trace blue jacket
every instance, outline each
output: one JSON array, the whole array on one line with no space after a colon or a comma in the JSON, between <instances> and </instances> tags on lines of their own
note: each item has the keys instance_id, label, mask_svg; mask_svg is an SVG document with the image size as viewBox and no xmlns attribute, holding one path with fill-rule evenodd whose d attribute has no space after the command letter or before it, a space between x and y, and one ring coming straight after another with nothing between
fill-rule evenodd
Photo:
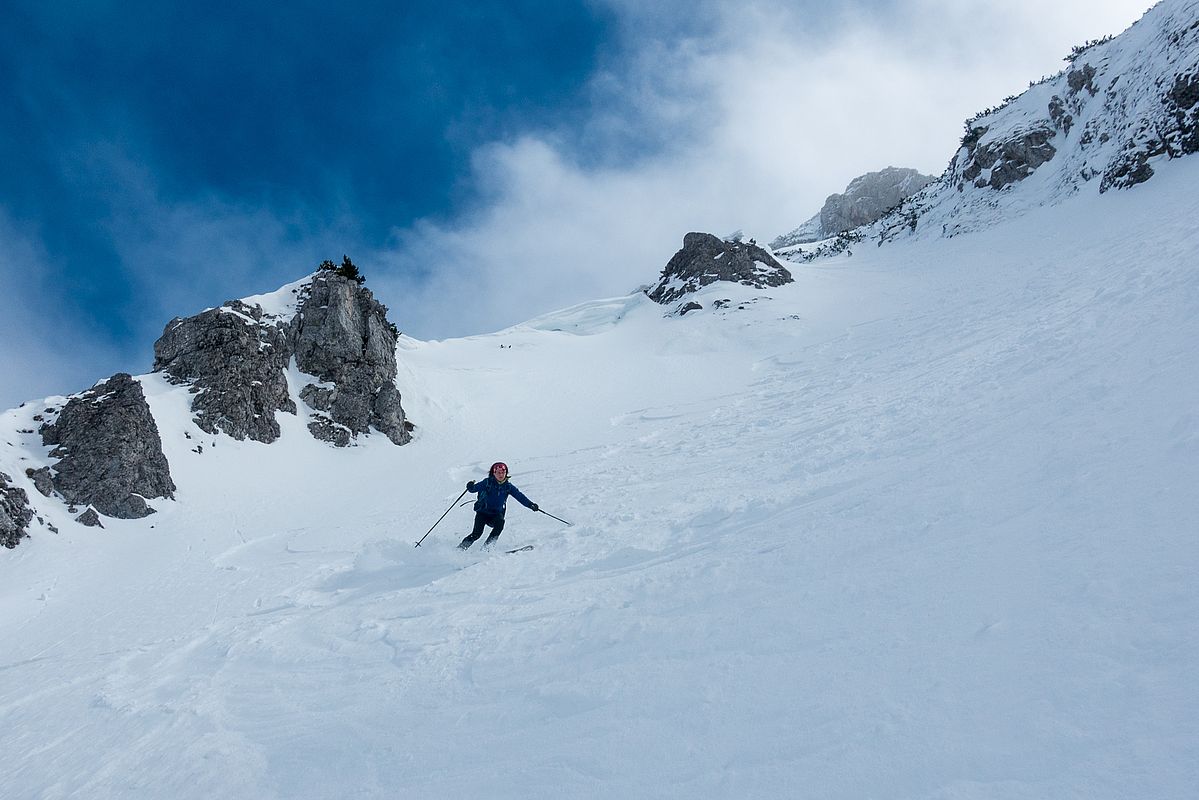
<instances>
[{"instance_id":1,"label":"blue jacket","mask_svg":"<svg viewBox=\"0 0 1199 800\"><path fill-rule=\"evenodd\" d=\"M475 483L474 488L468 490L479 495L473 507L476 512L503 517L507 498L510 494L526 507L532 508L533 504L520 490L508 481L501 483L490 475L485 479Z\"/></svg>"}]
</instances>

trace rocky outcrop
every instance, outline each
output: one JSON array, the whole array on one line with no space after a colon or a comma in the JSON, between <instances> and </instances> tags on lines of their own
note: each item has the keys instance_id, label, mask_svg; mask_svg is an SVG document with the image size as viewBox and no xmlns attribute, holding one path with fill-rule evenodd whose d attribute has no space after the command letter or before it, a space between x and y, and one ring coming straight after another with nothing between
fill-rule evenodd
<instances>
[{"instance_id":1,"label":"rocky outcrop","mask_svg":"<svg viewBox=\"0 0 1199 800\"><path fill-rule=\"evenodd\" d=\"M345 447L353 436L375 428L399 446L411 440L410 425L406 419L395 384L397 369L395 354L397 333L387 319L387 309L355 280L325 271L314 279L294 321L292 335L295 359L299 370L318 379L320 383L309 383L301 391L301 397L315 412L308 428L316 438Z\"/></svg>"},{"instance_id":2,"label":"rocky outcrop","mask_svg":"<svg viewBox=\"0 0 1199 800\"><path fill-rule=\"evenodd\" d=\"M299 413L292 387L298 386L312 436L344 447L359 435L378 430L399 446L411 440L413 426L406 418L395 383L397 330L387 319L387 311L362 284L362 278L347 257L339 269L328 262L316 274L267 295L232 301L188 318L172 319L155 345L154 368L170 382L190 387L194 422L205 432L270 443L282 435L276 412ZM139 381L124 372L31 416L40 426L42 446L51 448L47 466L39 453L23 474L40 495L64 504L80 525L103 527L102 517L134 519L155 513L146 500L172 497L176 489L154 417ZM0 545L14 548L33 518L55 531L31 510L26 490L12 485L8 475L0 475Z\"/></svg>"},{"instance_id":3,"label":"rocky outcrop","mask_svg":"<svg viewBox=\"0 0 1199 800\"><path fill-rule=\"evenodd\" d=\"M173 382L190 384L197 395L192 404L196 424L207 433L223 432L239 441L246 438L269 444L280 437L280 428L275 416L276 410L296 414L295 402L289 396L285 373L291 354L288 322L266 314L260 306L231 301L192 317L172 319L154 346L155 353L154 370L163 372Z\"/></svg>"},{"instance_id":4,"label":"rocky outcrop","mask_svg":"<svg viewBox=\"0 0 1199 800\"><path fill-rule=\"evenodd\" d=\"M293 357L299 371L316 379L300 388L300 398L311 410L308 428L314 437L343 447L373 427L398 445L410 442L412 425L407 421L395 386L397 329L387 320L387 310L363 285L360 277L324 268L303 284L294 284L284 310L265 311L261 304L233 301L189 318L172 320L155 346L155 367L174 382L190 384L196 396L192 404L196 424L208 433L222 432L235 438L271 443L282 434L275 412L298 413L297 405L289 393L286 372Z\"/></svg>"},{"instance_id":5,"label":"rocky outcrop","mask_svg":"<svg viewBox=\"0 0 1199 800\"><path fill-rule=\"evenodd\" d=\"M26 470L26 475L33 483L36 490L45 497L53 497L55 492L53 480L53 473L49 467L43 467L37 470L30 468Z\"/></svg>"},{"instance_id":6,"label":"rocky outcrop","mask_svg":"<svg viewBox=\"0 0 1199 800\"><path fill-rule=\"evenodd\" d=\"M28 494L22 489L12 486L10 476L0 472L0 546L10 549L15 548L20 540L29 536L25 529L33 518L33 513L28 504Z\"/></svg>"},{"instance_id":7,"label":"rocky outcrop","mask_svg":"<svg viewBox=\"0 0 1199 800\"><path fill-rule=\"evenodd\" d=\"M140 384L127 374L119 373L87 391L70 399L53 422L48 422L39 429L44 445L55 446L49 456L58 460L53 469L53 487L69 505L92 506L106 516L129 519L143 517L155 512L146 503L147 498L172 498L175 488L161 444L159 433Z\"/></svg>"},{"instance_id":8,"label":"rocky outcrop","mask_svg":"<svg viewBox=\"0 0 1199 800\"><path fill-rule=\"evenodd\" d=\"M998 190L1027 178L1039 167L1053 158L1057 151L1051 142L1057 132L1049 125L1036 125L1029 129L1018 130L1006 137L996 140L982 141L982 137L988 130L984 127L975 129L965 142L961 170L956 172L959 176L959 187L968 182L979 188L987 187Z\"/></svg>"},{"instance_id":9,"label":"rocky outcrop","mask_svg":"<svg viewBox=\"0 0 1199 800\"><path fill-rule=\"evenodd\" d=\"M771 242L771 249L778 250L796 245L819 241L876 221L905 199L915 194L935 180L934 176L922 174L915 169L888 167L882 170L865 174L851 181L844 193L830 195L818 214L799 227Z\"/></svg>"},{"instance_id":10,"label":"rocky outcrop","mask_svg":"<svg viewBox=\"0 0 1199 800\"><path fill-rule=\"evenodd\" d=\"M649 297L660 304L669 304L705 286L718 281L728 281L758 288L775 287L794 281L792 275L770 253L752 242L726 241L708 233L690 232L684 238L683 246L672 258L664 269L657 284L647 292Z\"/></svg>"}]
</instances>

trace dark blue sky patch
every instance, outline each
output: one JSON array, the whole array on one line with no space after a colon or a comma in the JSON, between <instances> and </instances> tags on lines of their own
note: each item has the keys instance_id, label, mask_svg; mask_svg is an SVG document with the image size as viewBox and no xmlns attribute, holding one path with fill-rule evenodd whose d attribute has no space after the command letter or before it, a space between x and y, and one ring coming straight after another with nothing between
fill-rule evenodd
<instances>
[{"instance_id":1,"label":"dark blue sky patch","mask_svg":"<svg viewBox=\"0 0 1199 800\"><path fill-rule=\"evenodd\" d=\"M40 242L63 301L88 310L99 332L130 342L167 320L140 321L137 286L153 265L125 263L129 241L162 235L146 212L211 201L266 210L289 224L283 234L297 241L327 225L352 238L344 248L382 246L394 230L422 217L443 218L471 199L463 184L473 149L576 112L585 99L582 91L613 21L588 3L494 2L421 2L177 4L156 2L10 3L0 30L0 160L0 205L9 218ZM286 265L288 280L307 265Z\"/></svg>"}]
</instances>

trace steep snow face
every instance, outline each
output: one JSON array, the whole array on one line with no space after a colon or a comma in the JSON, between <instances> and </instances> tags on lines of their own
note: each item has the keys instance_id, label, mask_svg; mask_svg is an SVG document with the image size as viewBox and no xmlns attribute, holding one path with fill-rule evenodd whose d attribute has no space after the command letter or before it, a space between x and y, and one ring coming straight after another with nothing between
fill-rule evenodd
<instances>
[{"instance_id":1,"label":"steep snow face","mask_svg":"<svg viewBox=\"0 0 1199 800\"><path fill-rule=\"evenodd\" d=\"M419 429L404 448L376 436L344 450L313 440L302 418L280 413L281 436L273 445L195 433L187 390L153 374L142 379L179 490L154 517L86 529L58 515L59 535L38 528L18 549L0 551L0 731L5 797L499 798L618 797L1188 798L1199 784L1197 551L1199 462L1199 230L1199 159L1183 159L1135 190L1082 196L968 236L906 240L795 268L794 283L765 290L718 282L695 292L704 308L679 319L642 296L587 303L489 336L439 342L400 341L399 379ZM516 556L455 551L472 517L455 499L498 458L527 496L574 526L513 506L500 544L537 546ZM28 408L0 414L0 470L33 495L20 458L37 455ZM411 547L448 508L450 512L419 549Z\"/></svg>"},{"instance_id":2,"label":"steep snow face","mask_svg":"<svg viewBox=\"0 0 1199 800\"><path fill-rule=\"evenodd\" d=\"M886 240L914 233L950 236L981 229L1029 209L1058 202L1080 191L1098 193L1133 186L1150 179L1164 162L1199 151L1199 0L1163 0L1120 36L1077 53L1070 67L1001 106L969 121L962 144L943 176L873 228Z\"/></svg>"}]
</instances>

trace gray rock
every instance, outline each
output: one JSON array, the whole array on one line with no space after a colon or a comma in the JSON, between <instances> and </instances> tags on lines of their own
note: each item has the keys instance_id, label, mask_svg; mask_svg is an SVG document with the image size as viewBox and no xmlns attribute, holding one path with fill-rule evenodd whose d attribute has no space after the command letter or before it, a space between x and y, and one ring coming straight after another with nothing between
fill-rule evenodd
<instances>
[{"instance_id":1,"label":"gray rock","mask_svg":"<svg viewBox=\"0 0 1199 800\"><path fill-rule=\"evenodd\" d=\"M103 528L99 515L94 507L89 506L80 516L76 518L76 522L88 527L98 527Z\"/></svg>"},{"instance_id":2,"label":"gray rock","mask_svg":"<svg viewBox=\"0 0 1199 800\"><path fill-rule=\"evenodd\" d=\"M1076 94L1085 88L1091 96L1095 96L1098 91L1094 84L1094 79L1097 73L1096 69L1088 63L1084 63L1080 68L1070 69L1067 75L1067 82L1070 94Z\"/></svg>"},{"instance_id":3,"label":"gray rock","mask_svg":"<svg viewBox=\"0 0 1199 800\"><path fill-rule=\"evenodd\" d=\"M1174 158L1199 152L1199 68L1190 72L1173 76L1169 89L1160 96L1161 114L1155 119L1143 119L1124 143L1103 174L1100 186L1101 194L1112 188L1128 188L1148 180L1155 173L1148 161L1162 154Z\"/></svg>"},{"instance_id":4,"label":"gray rock","mask_svg":"<svg viewBox=\"0 0 1199 800\"><path fill-rule=\"evenodd\" d=\"M352 440L352 431L343 425L333 422L326 414L317 413L313 414L307 427L314 438L342 447L348 446Z\"/></svg>"},{"instance_id":5,"label":"gray rock","mask_svg":"<svg viewBox=\"0 0 1199 800\"><path fill-rule=\"evenodd\" d=\"M1167 115L1172 118L1174 125L1164 138L1170 151L1176 156L1199 152L1199 68L1195 68L1192 72L1176 75L1173 84L1162 100Z\"/></svg>"},{"instance_id":6,"label":"gray rock","mask_svg":"<svg viewBox=\"0 0 1199 800\"><path fill-rule=\"evenodd\" d=\"M49 467L43 467L36 470L31 468L26 470L26 475L31 479L39 493L46 497L52 497L54 494L54 488L52 472Z\"/></svg>"},{"instance_id":7,"label":"gray rock","mask_svg":"<svg viewBox=\"0 0 1199 800\"><path fill-rule=\"evenodd\" d=\"M197 425L209 433L222 432L233 437L271 443L281 435L275 412L298 413L289 393L285 372L293 356L299 370L320 380L302 387L300 397L315 413L307 426L315 438L343 447L373 427L398 445L410 442L412 425L406 420L394 382L397 371L395 358L396 330L386 317L387 311L357 279L322 269L300 292L296 316L285 319L265 313L261 307L234 300L190 318L172 320L155 346L155 369L165 372L172 381L191 384L197 395L192 405Z\"/></svg>"},{"instance_id":8,"label":"gray rock","mask_svg":"<svg viewBox=\"0 0 1199 800\"><path fill-rule=\"evenodd\" d=\"M937 178L910 168L888 167L882 170L865 174L851 181L844 193L830 195L818 214L799 227L770 243L774 250L822 240L876 221L907 198L915 194Z\"/></svg>"},{"instance_id":9,"label":"gray rock","mask_svg":"<svg viewBox=\"0 0 1199 800\"><path fill-rule=\"evenodd\" d=\"M177 318L170 322L155 345L154 371L162 371L174 382L191 384L197 396L192 403L196 424L207 433L223 432L238 440L249 439L270 444L278 438L281 432L274 412L296 413L295 403L289 396L285 373L291 354L288 322L264 314L261 307L248 305L240 301L229 301L222 306L185 319Z\"/></svg>"},{"instance_id":10,"label":"gray rock","mask_svg":"<svg viewBox=\"0 0 1199 800\"><path fill-rule=\"evenodd\" d=\"M1040 166L1053 158L1057 150L1050 142L1057 133L1053 126L1035 125L998 141L982 142L978 140L962 142L967 152L961 162L961 185L965 182L972 182L977 188L988 187L997 190L1025 179Z\"/></svg>"},{"instance_id":11,"label":"gray rock","mask_svg":"<svg viewBox=\"0 0 1199 800\"><path fill-rule=\"evenodd\" d=\"M669 304L702 287L718 281L730 281L757 288L776 287L793 281L791 274L767 251L753 243L725 241L708 233L692 232L685 235L683 246L672 258L663 271L657 284L646 293L650 298L663 305Z\"/></svg>"},{"instance_id":12,"label":"gray rock","mask_svg":"<svg viewBox=\"0 0 1199 800\"><path fill-rule=\"evenodd\" d=\"M411 440L411 432L415 427L407 418L401 404L401 395L392 382L388 382L375 393L372 409L372 425L383 432L396 444L403 444Z\"/></svg>"},{"instance_id":13,"label":"gray rock","mask_svg":"<svg viewBox=\"0 0 1199 800\"><path fill-rule=\"evenodd\" d=\"M1054 126L1063 131L1064 134L1068 135L1074 123L1074 115L1070 113L1066 102L1059 95L1053 95L1048 106L1051 121L1053 122Z\"/></svg>"},{"instance_id":14,"label":"gray rock","mask_svg":"<svg viewBox=\"0 0 1199 800\"><path fill-rule=\"evenodd\" d=\"M330 272L323 272L314 279L293 323L292 339L297 368L319 379L321 384L309 384L302 389L301 398L318 413L308 425L315 438L345 446L353 435L368 432L373 427L399 446L411 440L410 425L406 420L395 384L397 369L395 358L396 334L387 317L387 309L375 300L371 292L352 279Z\"/></svg>"},{"instance_id":15,"label":"gray rock","mask_svg":"<svg viewBox=\"0 0 1199 800\"><path fill-rule=\"evenodd\" d=\"M24 490L10 485L11 477L0 471L0 546L10 549L15 548L22 538L28 538L27 527L34 515L28 504L28 495Z\"/></svg>"},{"instance_id":16,"label":"gray rock","mask_svg":"<svg viewBox=\"0 0 1199 800\"><path fill-rule=\"evenodd\" d=\"M822 231L829 236L874 222L905 199L919 191L934 180L935 176L923 175L915 169L888 167L881 171L864 174L852 181L843 194L834 194L828 198L820 213Z\"/></svg>"},{"instance_id":17,"label":"gray rock","mask_svg":"<svg viewBox=\"0 0 1199 800\"><path fill-rule=\"evenodd\" d=\"M49 456L60 460L54 465L53 486L68 504L90 505L106 516L129 519L143 517L155 512L145 503L145 498L172 498L175 487L162 449L160 436L140 384L127 374L119 373L87 391L70 399L54 422L43 425L40 431L44 444L56 446Z\"/></svg>"}]
</instances>

